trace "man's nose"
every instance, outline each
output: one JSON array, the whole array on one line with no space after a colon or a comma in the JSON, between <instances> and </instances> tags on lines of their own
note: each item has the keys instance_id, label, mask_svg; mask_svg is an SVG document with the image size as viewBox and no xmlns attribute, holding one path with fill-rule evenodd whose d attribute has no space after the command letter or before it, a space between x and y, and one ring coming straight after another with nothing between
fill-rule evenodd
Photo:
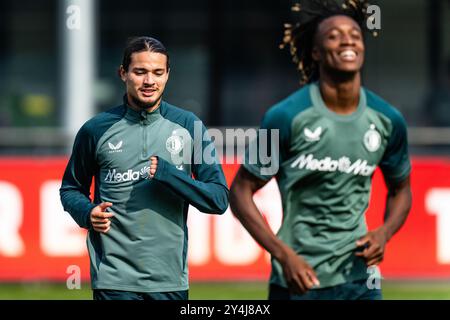
<instances>
[{"instance_id":1,"label":"man's nose","mask_svg":"<svg viewBox=\"0 0 450 320\"><path fill-rule=\"evenodd\" d=\"M353 38L350 34L343 34L341 38L341 45L354 45L355 43L354 39Z\"/></svg>"},{"instance_id":2,"label":"man's nose","mask_svg":"<svg viewBox=\"0 0 450 320\"><path fill-rule=\"evenodd\" d=\"M147 73L144 78L144 84L146 84L151 85L155 83L154 79L151 73Z\"/></svg>"}]
</instances>

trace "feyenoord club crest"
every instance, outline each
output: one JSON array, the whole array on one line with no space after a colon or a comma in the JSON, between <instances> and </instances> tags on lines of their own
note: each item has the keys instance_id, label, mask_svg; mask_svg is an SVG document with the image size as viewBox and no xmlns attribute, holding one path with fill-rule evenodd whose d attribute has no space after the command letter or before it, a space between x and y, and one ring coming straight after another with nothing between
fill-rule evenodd
<instances>
[{"instance_id":1,"label":"feyenoord club crest","mask_svg":"<svg viewBox=\"0 0 450 320\"><path fill-rule=\"evenodd\" d=\"M380 148L381 144L381 136L378 131L374 129L376 128L374 124L371 124L369 130L365 133L364 138L364 144L367 150L371 152L375 152L376 151Z\"/></svg>"},{"instance_id":2,"label":"feyenoord club crest","mask_svg":"<svg viewBox=\"0 0 450 320\"><path fill-rule=\"evenodd\" d=\"M179 153L183 148L183 142L182 137L181 137L177 135L173 135L169 137L166 142L166 149L167 149L169 153L174 154L174 155Z\"/></svg>"}]
</instances>

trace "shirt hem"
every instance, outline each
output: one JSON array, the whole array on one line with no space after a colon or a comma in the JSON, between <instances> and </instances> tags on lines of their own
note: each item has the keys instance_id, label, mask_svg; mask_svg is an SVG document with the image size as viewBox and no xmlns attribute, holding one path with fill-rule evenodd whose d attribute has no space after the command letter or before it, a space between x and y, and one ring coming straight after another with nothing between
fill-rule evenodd
<instances>
[{"instance_id":1,"label":"shirt hem","mask_svg":"<svg viewBox=\"0 0 450 320\"><path fill-rule=\"evenodd\" d=\"M131 286L111 285L99 283L95 283L97 284L92 284L92 289L95 290L118 290L122 291L141 292L148 292L152 293L157 292L163 292L182 291L187 290L189 289L189 285L182 286L164 287L165 288L158 287L144 287L146 288Z\"/></svg>"},{"instance_id":2,"label":"shirt hem","mask_svg":"<svg viewBox=\"0 0 450 320\"><path fill-rule=\"evenodd\" d=\"M347 283L356 281L367 280L369 277L365 274L360 276L355 276L354 278L348 279L331 281L325 282L321 281L321 283L320 287L311 289L311 290L322 289L338 286ZM287 288L286 284L276 280L271 280L270 283L279 286L286 288Z\"/></svg>"}]
</instances>

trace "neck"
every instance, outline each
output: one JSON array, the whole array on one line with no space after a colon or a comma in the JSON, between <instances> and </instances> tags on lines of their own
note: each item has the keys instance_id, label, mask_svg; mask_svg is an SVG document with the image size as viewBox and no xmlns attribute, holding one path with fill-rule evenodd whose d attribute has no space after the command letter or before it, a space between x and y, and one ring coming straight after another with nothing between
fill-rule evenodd
<instances>
[{"instance_id":1,"label":"neck","mask_svg":"<svg viewBox=\"0 0 450 320\"><path fill-rule=\"evenodd\" d=\"M332 111L336 113L345 115L353 113L358 107L360 95L361 79L359 72L352 74L337 74L333 75L321 70L319 84L320 91L325 105Z\"/></svg>"},{"instance_id":2,"label":"neck","mask_svg":"<svg viewBox=\"0 0 450 320\"><path fill-rule=\"evenodd\" d=\"M128 106L135 111L140 112L144 110L145 110L150 113L151 112L155 110L160 106L162 99L162 97L161 97L152 105L146 105L127 94L127 98Z\"/></svg>"}]
</instances>

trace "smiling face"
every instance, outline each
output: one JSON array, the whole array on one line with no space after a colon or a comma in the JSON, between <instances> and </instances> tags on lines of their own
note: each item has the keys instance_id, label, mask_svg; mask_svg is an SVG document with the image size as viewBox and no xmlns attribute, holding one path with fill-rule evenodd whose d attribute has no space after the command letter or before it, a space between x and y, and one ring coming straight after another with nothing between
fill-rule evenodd
<instances>
[{"instance_id":1,"label":"smiling face","mask_svg":"<svg viewBox=\"0 0 450 320\"><path fill-rule=\"evenodd\" d=\"M313 59L319 64L321 71L354 74L359 73L363 65L365 48L361 29L357 23L349 17L341 15L333 16L322 21L318 27L315 39L315 44L312 53Z\"/></svg>"},{"instance_id":2,"label":"smiling face","mask_svg":"<svg viewBox=\"0 0 450 320\"><path fill-rule=\"evenodd\" d=\"M167 68L167 56L163 54L149 51L143 51L139 52L134 52L131 56L131 61L126 71L121 65L120 74L122 80L126 85L128 102L132 108L139 109L151 109L158 106L161 100L169 75L169 71Z\"/></svg>"}]
</instances>

